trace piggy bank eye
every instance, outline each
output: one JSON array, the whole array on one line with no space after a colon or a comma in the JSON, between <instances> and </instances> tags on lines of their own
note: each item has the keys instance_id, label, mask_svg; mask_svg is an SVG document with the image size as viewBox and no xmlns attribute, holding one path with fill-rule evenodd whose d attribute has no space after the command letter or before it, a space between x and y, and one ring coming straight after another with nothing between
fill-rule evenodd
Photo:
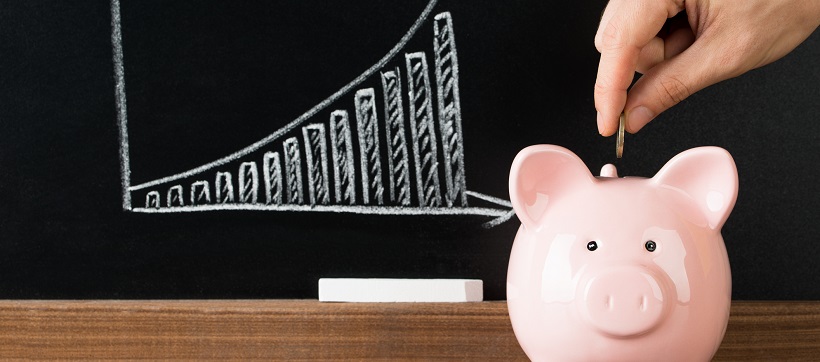
<instances>
[{"instance_id":1,"label":"piggy bank eye","mask_svg":"<svg viewBox=\"0 0 820 362\"><path fill-rule=\"evenodd\" d=\"M587 245L587 249L590 251L595 251L598 247L597 242L595 241L590 241Z\"/></svg>"},{"instance_id":2,"label":"piggy bank eye","mask_svg":"<svg viewBox=\"0 0 820 362\"><path fill-rule=\"evenodd\" d=\"M651 240L650 240L646 242L645 245L646 250L650 252L654 252L655 251L657 246L655 242Z\"/></svg>"}]
</instances>

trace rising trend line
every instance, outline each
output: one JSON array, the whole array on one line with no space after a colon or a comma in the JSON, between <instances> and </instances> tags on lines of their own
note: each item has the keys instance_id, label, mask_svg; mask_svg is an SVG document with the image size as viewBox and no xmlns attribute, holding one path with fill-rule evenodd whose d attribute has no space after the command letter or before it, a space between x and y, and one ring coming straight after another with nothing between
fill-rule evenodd
<instances>
[{"instance_id":1,"label":"rising trend line","mask_svg":"<svg viewBox=\"0 0 820 362\"><path fill-rule=\"evenodd\" d=\"M136 185L128 187L128 191L134 191L188 177L235 160L251 153L272 142L301 124L359 85L382 68L398 54L426 20L438 0L430 0L419 17L404 36L400 40L385 56L359 76L342 88L285 126L262 139L234 153L219 159L184 172ZM124 89L122 98L122 105L125 105Z\"/></svg>"}]
</instances>

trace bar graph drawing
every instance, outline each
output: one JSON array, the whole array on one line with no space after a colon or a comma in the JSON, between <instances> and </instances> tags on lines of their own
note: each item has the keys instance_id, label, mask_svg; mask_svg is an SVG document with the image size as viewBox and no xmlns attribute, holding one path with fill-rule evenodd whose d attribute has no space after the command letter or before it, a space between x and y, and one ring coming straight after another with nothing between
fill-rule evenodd
<instances>
[{"instance_id":1,"label":"bar graph drawing","mask_svg":"<svg viewBox=\"0 0 820 362\"><path fill-rule=\"evenodd\" d=\"M291 122L260 140L232 154L180 173L133 185L130 176L126 99L119 0L112 0L112 37L120 143L122 194L123 209L130 212L149 213L170 213L221 210L259 210L289 212L327 212L384 215L475 215L489 218L483 225L491 228L514 216L509 201L467 190L465 169L463 127L459 86L459 71L453 19L449 12L441 12L432 18L433 37L430 52L418 49L405 50L407 43L427 21L437 1L431 0L410 29L382 59L351 82Z\"/></svg>"}]
</instances>

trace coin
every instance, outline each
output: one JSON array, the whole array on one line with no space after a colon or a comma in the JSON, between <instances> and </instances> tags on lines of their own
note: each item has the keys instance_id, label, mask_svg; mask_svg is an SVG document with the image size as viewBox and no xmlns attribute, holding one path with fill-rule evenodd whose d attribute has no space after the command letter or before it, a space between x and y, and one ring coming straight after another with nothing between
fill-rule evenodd
<instances>
[{"instance_id":1,"label":"coin","mask_svg":"<svg viewBox=\"0 0 820 362\"><path fill-rule=\"evenodd\" d=\"M623 152L624 138L625 120L625 116L622 112L619 119L619 126L616 141L616 158L622 158Z\"/></svg>"}]
</instances>

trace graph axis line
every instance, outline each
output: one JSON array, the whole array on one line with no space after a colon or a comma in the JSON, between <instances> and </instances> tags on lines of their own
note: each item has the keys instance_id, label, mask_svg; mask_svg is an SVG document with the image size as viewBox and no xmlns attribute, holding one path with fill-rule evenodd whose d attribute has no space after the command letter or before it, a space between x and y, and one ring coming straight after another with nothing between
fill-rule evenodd
<instances>
[{"instance_id":1,"label":"graph axis line","mask_svg":"<svg viewBox=\"0 0 820 362\"><path fill-rule=\"evenodd\" d=\"M271 211L294 212L325 212L359 214L378 215L417 215L421 216L446 215L470 215L500 218L508 214L509 210L477 207L430 207L408 208L397 206L349 205L306 205L288 204L274 205L252 204L223 204L219 205L206 205L152 208L134 208L133 212L144 213L157 213L162 214L213 211Z\"/></svg>"}]
</instances>

